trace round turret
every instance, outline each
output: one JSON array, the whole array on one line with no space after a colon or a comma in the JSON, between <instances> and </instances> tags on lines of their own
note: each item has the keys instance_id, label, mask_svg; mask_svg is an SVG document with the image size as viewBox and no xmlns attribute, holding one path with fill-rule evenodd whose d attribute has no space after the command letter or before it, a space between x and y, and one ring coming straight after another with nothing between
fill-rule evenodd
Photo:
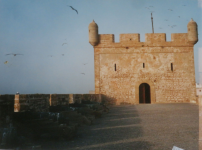
<instances>
[{"instance_id":1,"label":"round turret","mask_svg":"<svg viewBox=\"0 0 202 150\"><path fill-rule=\"evenodd\" d=\"M89 25L88 29L89 27L89 43L93 46L97 45L99 41L98 30L98 26L94 21L94 19Z\"/></svg>"},{"instance_id":2,"label":"round turret","mask_svg":"<svg viewBox=\"0 0 202 150\"><path fill-rule=\"evenodd\" d=\"M198 39L198 34L197 23L192 19L191 19L187 26L188 33L187 31L188 35L188 42L193 44L197 43Z\"/></svg>"}]
</instances>

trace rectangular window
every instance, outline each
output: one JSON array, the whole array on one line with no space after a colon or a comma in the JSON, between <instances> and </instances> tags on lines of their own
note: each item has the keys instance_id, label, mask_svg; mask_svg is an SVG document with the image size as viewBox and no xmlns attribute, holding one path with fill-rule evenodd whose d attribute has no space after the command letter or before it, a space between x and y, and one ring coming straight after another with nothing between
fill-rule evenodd
<instances>
[{"instance_id":1,"label":"rectangular window","mask_svg":"<svg viewBox=\"0 0 202 150\"><path fill-rule=\"evenodd\" d=\"M116 70L116 63L114 66L115 72Z\"/></svg>"},{"instance_id":2,"label":"rectangular window","mask_svg":"<svg viewBox=\"0 0 202 150\"><path fill-rule=\"evenodd\" d=\"M173 71L173 63L171 63L171 71Z\"/></svg>"},{"instance_id":3,"label":"rectangular window","mask_svg":"<svg viewBox=\"0 0 202 150\"><path fill-rule=\"evenodd\" d=\"M143 63L143 68L145 68L145 63Z\"/></svg>"}]
</instances>

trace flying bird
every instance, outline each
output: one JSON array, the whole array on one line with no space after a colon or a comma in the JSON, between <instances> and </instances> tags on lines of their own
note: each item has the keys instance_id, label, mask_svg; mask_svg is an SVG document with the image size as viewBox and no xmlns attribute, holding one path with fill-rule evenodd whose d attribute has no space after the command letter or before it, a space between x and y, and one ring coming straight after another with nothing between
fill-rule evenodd
<instances>
[{"instance_id":1,"label":"flying bird","mask_svg":"<svg viewBox=\"0 0 202 150\"><path fill-rule=\"evenodd\" d=\"M179 16L178 16L179 18L181 17Z\"/></svg>"},{"instance_id":2,"label":"flying bird","mask_svg":"<svg viewBox=\"0 0 202 150\"><path fill-rule=\"evenodd\" d=\"M63 43L62 46L65 44L66 44L68 43Z\"/></svg>"},{"instance_id":3,"label":"flying bird","mask_svg":"<svg viewBox=\"0 0 202 150\"><path fill-rule=\"evenodd\" d=\"M83 63L83 65L86 65L88 63Z\"/></svg>"},{"instance_id":4,"label":"flying bird","mask_svg":"<svg viewBox=\"0 0 202 150\"><path fill-rule=\"evenodd\" d=\"M170 11L174 11L172 9L168 9Z\"/></svg>"},{"instance_id":5,"label":"flying bird","mask_svg":"<svg viewBox=\"0 0 202 150\"><path fill-rule=\"evenodd\" d=\"M164 21L169 21L167 19Z\"/></svg>"},{"instance_id":6,"label":"flying bird","mask_svg":"<svg viewBox=\"0 0 202 150\"><path fill-rule=\"evenodd\" d=\"M64 56L64 54L61 55Z\"/></svg>"},{"instance_id":7,"label":"flying bird","mask_svg":"<svg viewBox=\"0 0 202 150\"><path fill-rule=\"evenodd\" d=\"M84 73L80 73L84 75L86 74Z\"/></svg>"},{"instance_id":8,"label":"flying bird","mask_svg":"<svg viewBox=\"0 0 202 150\"><path fill-rule=\"evenodd\" d=\"M8 62L9 61L5 61L4 64L7 64Z\"/></svg>"},{"instance_id":9,"label":"flying bird","mask_svg":"<svg viewBox=\"0 0 202 150\"><path fill-rule=\"evenodd\" d=\"M16 54L10 53L12 54L5 54L8 55L14 55L12 56L20 55L24 55L22 54Z\"/></svg>"},{"instance_id":10,"label":"flying bird","mask_svg":"<svg viewBox=\"0 0 202 150\"><path fill-rule=\"evenodd\" d=\"M162 29L160 26L159 29Z\"/></svg>"},{"instance_id":11,"label":"flying bird","mask_svg":"<svg viewBox=\"0 0 202 150\"><path fill-rule=\"evenodd\" d=\"M67 5L68 6L71 8L73 9L71 10L75 10L77 13L78 15L78 11L71 6Z\"/></svg>"},{"instance_id":12,"label":"flying bird","mask_svg":"<svg viewBox=\"0 0 202 150\"><path fill-rule=\"evenodd\" d=\"M181 6L185 6L187 5L183 5Z\"/></svg>"}]
</instances>

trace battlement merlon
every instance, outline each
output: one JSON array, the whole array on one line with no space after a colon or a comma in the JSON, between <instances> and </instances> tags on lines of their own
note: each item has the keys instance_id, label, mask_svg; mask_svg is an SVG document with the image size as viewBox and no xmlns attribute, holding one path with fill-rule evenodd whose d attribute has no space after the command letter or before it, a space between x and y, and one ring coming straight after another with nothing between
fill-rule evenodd
<instances>
[{"instance_id":1,"label":"battlement merlon","mask_svg":"<svg viewBox=\"0 0 202 150\"><path fill-rule=\"evenodd\" d=\"M140 42L140 34L134 33L136 34L120 34L120 42L116 43L114 41L114 34L99 34L99 41L97 45L95 47L109 47L113 46L117 47L122 46L194 46L194 44L189 42L187 37L187 33L172 33L171 36L171 41L166 41L166 34L164 33L146 33L145 36L145 42Z\"/></svg>"}]
</instances>

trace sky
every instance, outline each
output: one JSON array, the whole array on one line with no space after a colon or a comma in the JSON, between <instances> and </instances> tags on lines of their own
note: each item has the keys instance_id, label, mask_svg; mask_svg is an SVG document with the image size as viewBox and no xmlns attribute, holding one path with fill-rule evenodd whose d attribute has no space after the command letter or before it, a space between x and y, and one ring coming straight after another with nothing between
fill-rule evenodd
<instances>
[{"instance_id":1,"label":"sky","mask_svg":"<svg viewBox=\"0 0 202 150\"><path fill-rule=\"evenodd\" d=\"M90 90L94 92L94 49L89 43L88 30L88 26L94 18L99 28L99 34L115 34L115 42L119 42L119 34L128 33L139 33L141 42L145 42L145 33L152 33L151 18L151 10L153 15L155 33L166 33L166 37L167 41L171 41L171 33L187 33L187 23L193 18L198 24L199 39L198 43L194 45L195 73L197 83L202 82L202 62L199 57L202 57L202 31L201 27L202 25L202 0L191 0L0 0L0 83L0 94L14 94L18 92L21 94L33 94L37 93L44 94L80 94L89 93ZM69 5L76 9L78 13L70 8ZM15 56L13 54L21 54Z\"/></svg>"}]
</instances>

